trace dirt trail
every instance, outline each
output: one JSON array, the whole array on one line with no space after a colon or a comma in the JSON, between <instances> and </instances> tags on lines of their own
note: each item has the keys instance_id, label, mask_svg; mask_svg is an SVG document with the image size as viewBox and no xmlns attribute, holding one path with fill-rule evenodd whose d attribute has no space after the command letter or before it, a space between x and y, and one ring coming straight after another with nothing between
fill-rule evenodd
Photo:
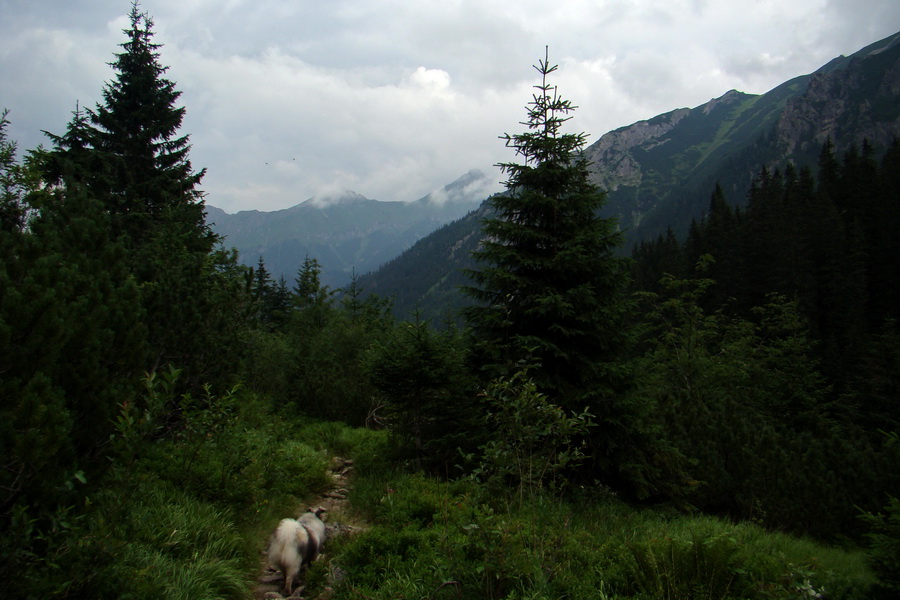
<instances>
[{"instance_id":1,"label":"dirt trail","mask_svg":"<svg viewBox=\"0 0 900 600\"><path fill-rule=\"evenodd\" d=\"M317 499L315 506L323 508L327 511L323 517L326 524L326 540L323 554L319 557L319 561L329 561L328 540L357 531L359 527L350 525L345 522L348 512L348 496L351 485L351 477L353 469L353 461L334 456L330 464L330 473L334 481L333 485ZM258 600L276 600L285 598L281 593L284 579L280 573L269 568L264 556L259 579L253 590L253 599ZM331 596L331 580L319 596L305 596L305 578L306 566L301 570L300 583L288 599L293 600L328 600ZM297 517L310 507L300 506L293 517ZM340 575L333 569L329 569L329 580Z\"/></svg>"}]
</instances>

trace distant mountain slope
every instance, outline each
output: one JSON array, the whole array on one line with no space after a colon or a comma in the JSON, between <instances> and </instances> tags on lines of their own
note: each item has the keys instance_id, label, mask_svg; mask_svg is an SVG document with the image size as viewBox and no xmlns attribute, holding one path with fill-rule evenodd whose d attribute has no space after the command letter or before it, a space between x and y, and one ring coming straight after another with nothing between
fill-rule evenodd
<instances>
[{"instance_id":1,"label":"distant mountain slope","mask_svg":"<svg viewBox=\"0 0 900 600\"><path fill-rule=\"evenodd\" d=\"M349 282L352 272L366 273L393 259L429 233L477 208L486 195L487 180L482 172L473 170L437 192L410 203L377 201L352 192L326 202L316 199L311 199L287 209L269 212L251 210L231 214L212 206L207 206L207 221L215 233L225 236L225 245L237 247L242 263L253 266L263 256L267 269L277 278L282 274L291 285L306 255L317 259L322 267L322 283L334 288L344 286Z\"/></svg>"},{"instance_id":2,"label":"distant mountain slope","mask_svg":"<svg viewBox=\"0 0 900 600\"><path fill-rule=\"evenodd\" d=\"M592 164L592 180L608 191L607 213L616 216L632 242L653 237L670 226L683 233L692 218L699 217L707 205L710 192L718 181L734 203L741 203L753 177L764 164L774 169L790 160L797 164L814 165L823 142L830 137L839 151L867 139L878 149L886 148L900 131L900 33L864 48L851 56L836 58L812 74L795 78L762 95L750 95L733 90L694 109L681 108L607 133L585 151Z\"/></svg>"},{"instance_id":3,"label":"distant mountain slope","mask_svg":"<svg viewBox=\"0 0 900 600\"><path fill-rule=\"evenodd\" d=\"M764 164L772 169L790 162L814 167L823 142L830 137L839 153L867 138L879 155L900 133L900 33L871 45L848 57L835 58L814 73L793 79L760 96L731 91L694 109L682 108L607 133L586 149L593 181L609 192L604 214L617 217L630 245L654 237L671 227L678 233L685 232L692 218L700 218L708 206L713 187L719 181L731 203L742 204L752 180ZM459 252L477 243L483 208L429 236L376 272L366 276L362 284L384 296L394 296L398 314L405 317L418 303L427 316L439 319L443 309L461 306L465 301L454 287L461 281L459 266L471 264Z\"/></svg>"},{"instance_id":4,"label":"distant mountain slope","mask_svg":"<svg viewBox=\"0 0 900 600\"><path fill-rule=\"evenodd\" d=\"M367 292L394 299L394 313L401 318L408 318L419 308L424 319L438 321L462 304L458 286L470 284L462 270L476 266L471 255L480 242L481 222L489 212L485 203L479 208L460 219L444 226L420 240L408 250L374 272L362 275L359 280L359 286Z\"/></svg>"}]
</instances>

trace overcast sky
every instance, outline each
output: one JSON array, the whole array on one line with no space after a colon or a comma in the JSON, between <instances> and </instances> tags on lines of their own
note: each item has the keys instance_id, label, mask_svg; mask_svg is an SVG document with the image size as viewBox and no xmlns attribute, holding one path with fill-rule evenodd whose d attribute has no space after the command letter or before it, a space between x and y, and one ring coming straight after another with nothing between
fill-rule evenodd
<instances>
[{"instance_id":1,"label":"overcast sky","mask_svg":"<svg viewBox=\"0 0 900 600\"><path fill-rule=\"evenodd\" d=\"M414 200L442 187L472 168L484 170L492 184L485 194L500 189L497 162L516 159L497 136L519 132L537 75L532 67L549 44L551 61L560 65L556 82L561 95L577 105L570 130L589 133L589 143L608 131L680 107L695 107L732 89L761 94L790 78L811 72L837 55L848 54L900 30L900 0L142 0L141 9L153 17L163 65L169 66L187 112L182 131L191 135L193 167L209 169L201 187L208 193L207 203L228 210L275 210L347 189L378 200ZM123 39L131 0L0 0L0 107L10 109L10 134L22 151L47 142L40 130L62 134L77 102L93 108L113 73L108 65Z\"/></svg>"}]
</instances>

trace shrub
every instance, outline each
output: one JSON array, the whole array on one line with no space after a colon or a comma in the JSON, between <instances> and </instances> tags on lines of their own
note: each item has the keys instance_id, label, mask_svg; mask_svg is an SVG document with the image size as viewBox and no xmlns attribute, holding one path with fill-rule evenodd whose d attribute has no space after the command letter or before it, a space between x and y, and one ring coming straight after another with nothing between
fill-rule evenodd
<instances>
[{"instance_id":1,"label":"shrub","mask_svg":"<svg viewBox=\"0 0 900 600\"><path fill-rule=\"evenodd\" d=\"M375 526L331 547L334 564L348 575L335 589L335 598L465 598L473 600L502 598L571 599L635 598L640 599L780 599L826 597L830 599L861 600L867 597L872 578L864 563L862 552L830 547L785 534L767 532L754 524L735 524L712 517L683 515L672 509L636 509L595 488L573 500L543 492L530 493L523 501L511 504L470 479L451 483L395 471L356 478L352 499L356 507L368 512Z\"/></svg>"},{"instance_id":2,"label":"shrub","mask_svg":"<svg viewBox=\"0 0 900 600\"><path fill-rule=\"evenodd\" d=\"M304 420L304 425L292 432L292 438L301 441L318 450L325 450L336 455L368 463L378 460L383 455L386 445L387 432L363 428L351 427L341 422L331 421L316 421Z\"/></svg>"},{"instance_id":3,"label":"shrub","mask_svg":"<svg viewBox=\"0 0 900 600\"><path fill-rule=\"evenodd\" d=\"M579 463L584 457L582 451L584 444L573 441L585 436L589 428L591 415L586 411L571 416L560 407L550 402L544 394L540 393L531 377L527 366L509 376L500 377L491 382L484 394L490 411L488 419L495 433L492 439L481 447L482 461L474 475L490 483L515 486L519 500L544 488L560 491L567 483L562 473Z\"/></svg>"},{"instance_id":4,"label":"shrub","mask_svg":"<svg viewBox=\"0 0 900 600\"><path fill-rule=\"evenodd\" d=\"M872 568L878 579L877 588L882 598L894 598L900 595L900 499L891 496L886 507L886 514L880 513L865 513L860 517L871 527L867 536L870 546L869 557Z\"/></svg>"}]
</instances>

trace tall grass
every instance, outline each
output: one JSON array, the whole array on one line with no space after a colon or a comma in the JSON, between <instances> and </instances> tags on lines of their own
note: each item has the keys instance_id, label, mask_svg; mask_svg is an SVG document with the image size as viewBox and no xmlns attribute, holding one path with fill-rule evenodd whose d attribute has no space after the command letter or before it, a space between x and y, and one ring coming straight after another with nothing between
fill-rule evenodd
<instances>
[{"instance_id":1,"label":"tall grass","mask_svg":"<svg viewBox=\"0 0 900 600\"><path fill-rule=\"evenodd\" d=\"M488 599L509 598L604 598L679 599L865 598L874 580L862 552L830 547L804 539L766 531L751 523L737 524L706 516L683 514L670 510L634 509L607 493L566 500L535 493L522 502L486 496L482 487L469 481L443 482L395 470L383 470L357 479L352 498L357 510L367 514L374 524L369 530L332 548L333 561L348 575L337 588L335 598L395 598L399 597Z\"/></svg>"},{"instance_id":2,"label":"tall grass","mask_svg":"<svg viewBox=\"0 0 900 600\"><path fill-rule=\"evenodd\" d=\"M127 460L114 461L103 480L87 482L84 506L61 509L59 523L48 529L30 525L27 512L21 513L20 562L30 564L20 580L4 583L10 597L70 597L150 599L247 599L260 566L260 551L280 518L293 516L333 482L328 472L329 456L336 451L349 455L370 453L373 439L383 436L335 424L309 423L297 417L276 416L266 403L254 397L230 396L231 404L216 404L216 397L203 398L207 406L178 434L159 439L147 438L127 430Z\"/></svg>"},{"instance_id":3,"label":"tall grass","mask_svg":"<svg viewBox=\"0 0 900 600\"><path fill-rule=\"evenodd\" d=\"M330 454L352 459L361 463L364 468L375 463L385 467L385 453L388 449L388 437L386 431L378 431L360 428L354 428L338 422L322 421L308 421L294 432L293 439L319 450L326 451Z\"/></svg>"},{"instance_id":4,"label":"tall grass","mask_svg":"<svg viewBox=\"0 0 900 600\"><path fill-rule=\"evenodd\" d=\"M249 587L248 558L243 552L242 541L232 514L177 490L166 484L157 482L145 486L144 493L129 507L124 520L110 527L113 536L112 555L109 566L94 583L96 591L113 598L118 593L121 597L182 599L211 598L244 598ZM107 498L104 502L113 502L115 498Z\"/></svg>"},{"instance_id":5,"label":"tall grass","mask_svg":"<svg viewBox=\"0 0 900 600\"><path fill-rule=\"evenodd\" d=\"M127 469L112 469L106 481L92 487L82 512L66 509L54 531L31 532L23 513L23 548L52 548L40 569L6 589L14 596L23 589L35 597L246 599L259 567L259 552L276 521L295 512L326 485L328 459L333 453L356 460L352 510L370 524L363 532L329 541L328 561L314 565L308 576L312 588L323 588L328 570L343 574L334 587L334 598L525 599L696 599L865 598L873 582L864 554L718 519L668 510L634 509L607 492L592 490L565 499L537 492L520 497L498 494L471 480L441 481L405 471L394 462L387 434L336 424L262 415L255 409L251 420L237 415L208 435L148 442L134 453Z\"/></svg>"}]
</instances>

